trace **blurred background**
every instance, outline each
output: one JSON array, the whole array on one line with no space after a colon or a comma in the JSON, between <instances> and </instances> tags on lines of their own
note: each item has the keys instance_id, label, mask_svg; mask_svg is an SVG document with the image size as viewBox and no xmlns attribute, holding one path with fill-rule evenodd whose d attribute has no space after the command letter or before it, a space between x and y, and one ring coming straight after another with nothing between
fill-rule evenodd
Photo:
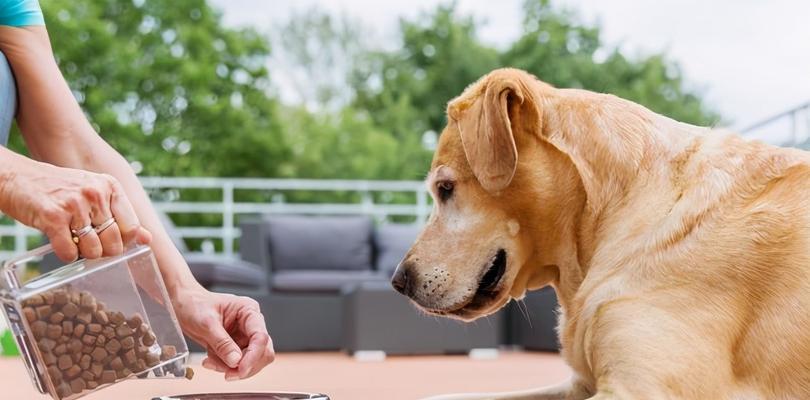
<instances>
[{"instance_id":1,"label":"blurred background","mask_svg":"<svg viewBox=\"0 0 810 400\"><path fill-rule=\"evenodd\" d=\"M555 299L548 291L492 318L483 329L446 325L416 314L386 286L387 277L429 213L431 200L421 184L445 120L445 104L487 71L504 66L521 68L558 87L581 88L618 95L683 122L729 129L777 145L810 148L810 23L810 2L758 1L509 0L494 2L479 0L270 0L41 0L57 60L76 98L99 133L126 157L162 211L178 245L191 259L203 256L197 275L215 268L208 287L239 293L252 290L277 320L268 322L282 351L287 336L303 341L285 349L414 354L464 353L475 348L554 351ZM292 283L282 280L281 263L268 247L284 233L274 233L272 219L290 215L305 219L313 228L295 240L315 240L307 252L337 246L312 239L328 222L317 218L336 217L370 219L367 234L370 277L322 274L322 265ZM447 336L434 346L397 345L363 336L364 332L382 330L397 342L409 331L396 322L408 318L434 321L420 332ZM8 257L41 243L37 232L6 219L0 227L2 254ZM304 314L319 309L332 315L321 325L341 325L327 329L296 325ZM365 322L356 315L376 315L363 307L387 303L394 309ZM24 153L20 135L12 135L11 148ZM300 333L314 329L322 334L302 339ZM339 239L352 235L326 229ZM394 247L384 266L381 254ZM565 371L553 360L550 369Z\"/></svg>"}]
</instances>

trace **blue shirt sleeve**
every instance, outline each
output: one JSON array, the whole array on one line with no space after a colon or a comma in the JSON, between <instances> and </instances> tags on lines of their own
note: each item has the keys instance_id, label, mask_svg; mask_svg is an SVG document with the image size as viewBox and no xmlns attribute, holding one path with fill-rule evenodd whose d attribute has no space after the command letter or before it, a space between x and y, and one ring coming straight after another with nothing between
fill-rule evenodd
<instances>
[{"instance_id":1,"label":"blue shirt sleeve","mask_svg":"<svg viewBox=\"0 0 810 400\"><path fill-rule=\"evenodd\" d=\"M38 0L0 0L0 25L5 26L19 27L37 25L45 25L43 14Z\"/></svg>"}]
</instances>

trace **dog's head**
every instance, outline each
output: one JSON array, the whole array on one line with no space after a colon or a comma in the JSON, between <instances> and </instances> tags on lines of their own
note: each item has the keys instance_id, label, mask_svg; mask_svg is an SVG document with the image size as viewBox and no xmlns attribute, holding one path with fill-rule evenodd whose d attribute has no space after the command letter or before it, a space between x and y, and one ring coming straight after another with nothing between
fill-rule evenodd
<instances>
[{"instance_id":1,"label":"dog's head","mask_svg":"<svg viewBox=\"0 0 810 400\"><path fill-rule=\"evenodd\" d=\"M410 297L418 306L430 313L470 320L495 312L512 298L521 298L527 289L544 285L551 281L547 274L541 277L523 266L537 259L537 235L544 230L541 225L554 217L543 213L543 205L553 208L560 197L554 193L564 188L555 187L556 162L551 158L560 158L541 137L542 117L540 98L554 89L521 70L503 69L494 71L471 86L448 106L448 124L441 136L427 180L428 188L434 199L434 209L427 225L395 272L392 282L396 290ZM546 231L554 235L552 226Z\"/></svg>"}]
</instances>

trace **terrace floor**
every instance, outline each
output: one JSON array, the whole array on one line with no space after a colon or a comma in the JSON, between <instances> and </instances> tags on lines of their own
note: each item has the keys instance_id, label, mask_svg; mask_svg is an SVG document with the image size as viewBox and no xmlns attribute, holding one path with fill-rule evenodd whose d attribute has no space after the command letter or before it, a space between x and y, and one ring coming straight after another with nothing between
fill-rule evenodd
<instances>
[{"instance_id":1,"label":"terrace floor","mask_svg":"<svg viewBox=\"0 0 810 400\"><path fill-rule=\"evenodd\" d=\"M271 391L300 391L327 393L334 400L360 400L367 399L408 400L436 394L471 391L496 391L524 389L556 383L567 378L571 372L557 354L502 351L498 358L490 360L473 360L465 356L411 356L389 357L384 361L360 361L341 353L280 353L273 364L252 379L238 382L225 382L221 375L200 367L201 356L192 356L192 365L196 374L192 382L181 379L159 380L133 380L124 382L83 398L89 400L148 400L156 396L208 392ZM16 358L0 358L0 397L10 399L45 399L31 385L22 361Z\"/></svg>"}]
</instances>

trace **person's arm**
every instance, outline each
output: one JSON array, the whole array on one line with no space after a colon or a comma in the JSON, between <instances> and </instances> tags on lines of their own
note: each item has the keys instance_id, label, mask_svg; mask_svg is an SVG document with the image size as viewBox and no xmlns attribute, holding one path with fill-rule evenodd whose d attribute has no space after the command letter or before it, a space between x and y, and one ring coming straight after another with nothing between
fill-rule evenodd
<instances>
[{"instance_id":1,"label":"person's arm","mask_svg":"<svg viewBox=\"0 0 810 400\"><path fill-rule=\"evenodd\" d=\"M273 360L272 344L257 303L251 299L210 293L201 287L194 278L185 261L168 236L140 183L125 159L102 139L90 125L72 94L55 61L45 26L18 28L0 26L0 48L8 59L16 78L19 96L17 121L31 155L37 160L67 169L84 170L112 176L131 204L142 226L152 234L151 246L184 331L209 349L209 357L203 365L225 373L228 379L245 378L256 373Z\"/></svg>"},{"instance_id":2,"label":"person's arm","mask_svg":"<svg viewBox=\"0 0 810 400\"><path fill-rule=\"evenodd\" d=\"M63 78L53 57L47 32L43 25L21 28L0 27L0 46L8 59L14 72L20 94L17 121L31 155L37 160L59 166L112 175L119 181L133 206L141 224L153 235L152 247L169 291L173 292L182 287L194 287L198 285L162 226L147 196L127 161L104 141L91 127Z\"/></svg>"}]
</instances>

